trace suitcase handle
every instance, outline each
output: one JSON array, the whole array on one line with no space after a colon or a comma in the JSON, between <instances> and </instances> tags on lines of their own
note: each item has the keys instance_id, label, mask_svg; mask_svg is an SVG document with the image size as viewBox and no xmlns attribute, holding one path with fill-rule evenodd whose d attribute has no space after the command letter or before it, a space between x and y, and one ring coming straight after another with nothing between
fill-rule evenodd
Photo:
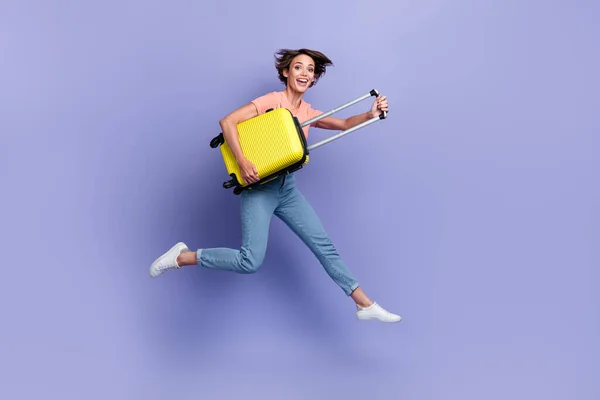
<instances>
[{"instance_id":1,"label":"suitcase handle","mask_svg":"<svg viewBox=\"0 0 600 400\"><path fill-rule=\"evenodd\" d=\"M380 93L375 89L372 89L370 93L371 96L375 97L379 96ZM387 111L381 111L383 112L379 115L379 119L382 119L380 120L387 118Z\"/></svg>"},{"instance_id":2,"label":"suitcase handle","mask_svg":"<svg viewBox=\"0 0 600 400\"><path fill-rule=\"evenodd\" d=\"M301 123L301 127L304 127L320 120L338 112L344 109L362 101L370 97L377 97L380 93L376 89L372 89L371 91L353 100L343 104L337 107L312 118ZM377 119L385 119L387 116L387 112L382 112Z\"/></svg>"},{"instance_id":3,"label":"suitcase handle","mask_svg":"<svg viewBox=\"0 0 600 400\"><path fill-rule=\"evenodd\" d=\"M310 119L302 123L300 127L303 127L311 124L340 111L348 107L364 100L372 96L376 97L380 94L376 89L372 89L369 93L363 95L355 99ZM341 132L308 147L309 151L338 139L348 134L380 120L387 118L387 112L383 111L380 115L372 118L347 130Z\"/></svg>"}]
</instances>

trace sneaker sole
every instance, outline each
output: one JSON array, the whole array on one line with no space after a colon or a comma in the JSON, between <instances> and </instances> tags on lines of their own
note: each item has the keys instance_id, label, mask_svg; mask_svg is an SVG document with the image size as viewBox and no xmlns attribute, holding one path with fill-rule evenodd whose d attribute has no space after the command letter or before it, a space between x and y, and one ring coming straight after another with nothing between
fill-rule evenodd
<instances>
[{"instance_id":1,"label":"sneaker sole","mask_svg":"<svg viewBox=\"0 0 600 400\"><path fill-rule=\"evenodd\" d=\"M360 320L364 321L371 320L375 320L386 323L398 323L402 321L402 317L398 320L392 320L390 321L382 320L376 317L363 316L357 315L357 319Z\"/></svg>"}]
</instances>

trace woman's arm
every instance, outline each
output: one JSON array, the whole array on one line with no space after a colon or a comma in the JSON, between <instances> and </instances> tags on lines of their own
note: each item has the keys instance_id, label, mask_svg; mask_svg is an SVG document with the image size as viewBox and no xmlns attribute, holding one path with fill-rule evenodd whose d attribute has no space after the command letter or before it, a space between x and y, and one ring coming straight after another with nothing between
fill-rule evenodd
<instances>
[{"instance_id":1,"label":"woman's arm","mask_svg":"<svg viewBox=\"0 0 600 400\"><path fill-rule=\"evenodd\" d=\"M239 134L237 130L237 125L242 122L258 115L257 109L254 104L250 103L235 110L220 120L220 125L225 140L232 151L238 163L245 160L245 158L242 152L239 141Z\"/></svg>"},{"instance_id":2,"label":"woman's arm","mask_svg":"<svg viewBox=\"0 0 600 400\"><path fill-rule=\"evenodd\" d=\"M258 111L256 107L252 102L235 110L225 117L220 120L220 125L225 140L232 152L240 169L243 181L247 183L253 183L259 180L258 172L254 164L247 160L242 151L239 140L239 133L237 129L237 125L242 122L254 117L258 115Z\"/></svg>"},{"instance_id":3,"label":"woman's arm","mask_svg":"<svg viewBox=\"0 0 600 400\"><path fill-rule=\"evenodd\" d=\"M343 131L351 128L355 126L372 118L371 115L371 111L361 114L355 115L345 119L330 116L318 121L315 126L322 129L333 130L338 130Z\"/></svg>"}]
</instances>

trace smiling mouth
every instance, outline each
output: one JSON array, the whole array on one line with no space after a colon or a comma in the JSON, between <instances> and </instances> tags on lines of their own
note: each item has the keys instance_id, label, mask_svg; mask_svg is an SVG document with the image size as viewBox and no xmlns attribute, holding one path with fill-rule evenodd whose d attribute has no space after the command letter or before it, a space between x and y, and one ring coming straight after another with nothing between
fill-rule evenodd
<instances>
[{"instance_id":1,"label":"smiling mouth","mask_svg":"<svg viewBox=\"0 0 600 400\"><path fill-rule=\"evenodd\" d=\"M307 84L308 80L306 79L297 79L297 81L300 85L304 85L303 86Z\"/></svg>"}]
</instances>

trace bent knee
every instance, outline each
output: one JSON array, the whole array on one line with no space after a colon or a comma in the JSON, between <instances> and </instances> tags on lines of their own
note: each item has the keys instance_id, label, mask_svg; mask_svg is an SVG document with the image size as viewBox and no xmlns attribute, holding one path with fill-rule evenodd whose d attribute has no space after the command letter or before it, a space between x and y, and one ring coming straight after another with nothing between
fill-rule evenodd
<instances>
[{"instance_id":1,"label":"bent knee","mask_svg":"<svg viewBox=\"0 0 600 400\"><path fill-rule=\"evenodd\" d=\"M240 261L240 267L239 269L241 273L246 274L251 274L255 273L259 270L262 265L263 261L263 257L254 258L243 254L242 253Z\"/></svg>"}]
</instances>

